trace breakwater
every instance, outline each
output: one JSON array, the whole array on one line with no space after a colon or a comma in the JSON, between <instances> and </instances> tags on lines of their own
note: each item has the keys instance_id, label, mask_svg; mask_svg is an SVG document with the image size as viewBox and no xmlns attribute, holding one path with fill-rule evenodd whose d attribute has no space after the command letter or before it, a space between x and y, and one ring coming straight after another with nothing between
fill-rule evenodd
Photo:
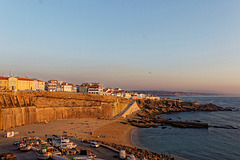
<instances>
[{"instance_id":1,"label":"breakwater","mask_svg":"<svg viewBox=\"0 0 240 160\"><path fill-rule=\"evenodd\" d=\"M50 92L24 91L12 92L14 91L0 91L0 129L7 129L13 127L29 124L36 122L40 122L57 120L79 118L90 118L109 119L116 115L126 108L130 102L128 99L110 96L103 96L86 94L76 93Z\"/></svg>"}]
</instances>

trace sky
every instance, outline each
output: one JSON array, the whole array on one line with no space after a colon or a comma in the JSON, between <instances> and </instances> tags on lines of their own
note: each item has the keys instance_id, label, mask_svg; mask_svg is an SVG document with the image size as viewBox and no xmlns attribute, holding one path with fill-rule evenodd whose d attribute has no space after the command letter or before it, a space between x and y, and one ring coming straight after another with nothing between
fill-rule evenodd
<instances>
[{"instance_id":1,"label":"sky","mask_svg":"<svg viewBox=\"0 0 240 160\"><path fill-rule=\"evenodd\" d=\"M101 82L104 86L117 87L125 89L163 90L176 91L204 91L240 95L240 0L134 0L17 0L0 0L0 75L26 76L46 80L55 79L80 84L84 82Z\"/></svg>"}]
</instances>

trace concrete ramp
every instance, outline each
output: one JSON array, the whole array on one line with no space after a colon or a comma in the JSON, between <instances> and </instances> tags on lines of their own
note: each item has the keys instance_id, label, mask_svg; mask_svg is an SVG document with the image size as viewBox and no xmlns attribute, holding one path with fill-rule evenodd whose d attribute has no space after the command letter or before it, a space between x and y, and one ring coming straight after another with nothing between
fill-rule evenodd
<instances>
[{"instance_id":1,"label":"concrete ramp","mask_svg":"<svg viewBox=\"0 0 240 160\"><path fill-rule=\"evenodd\" d=\"M113 120L117 119L121 117L126 118L126 116L131 114L136 111L140 110L140 109L135 101L133 101L135 100L131 101L127 107L122 111L118 114L112 118L110 119Z\"/></svg>"}]
</instances>

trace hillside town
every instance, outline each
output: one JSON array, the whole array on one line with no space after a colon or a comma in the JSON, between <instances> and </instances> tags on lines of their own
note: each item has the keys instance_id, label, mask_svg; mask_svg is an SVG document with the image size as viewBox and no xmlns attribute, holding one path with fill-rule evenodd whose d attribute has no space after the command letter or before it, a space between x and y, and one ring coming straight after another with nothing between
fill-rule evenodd
<instances>
[{"instance_id":1,"label":"hillside town","mask_svg":"<svg viewBox=\"0 0 240 160\"><path fill-rule=\"evenodd\" d=\"M80 85L76 85L72 83L65 82L57 80L50 80L46 82L35 78L22 77L4 76L0 76L0 90L11 90L18 91L16 90L25 91L39 91L60 92L64 92L81 93L94 94L106 96L114 96L121 97L129 99L147 99L160 100L160 97L154 96L147 94L132 92L119 88L104 87L101 83L83 83Z\"/></svg>"}]
</instances>

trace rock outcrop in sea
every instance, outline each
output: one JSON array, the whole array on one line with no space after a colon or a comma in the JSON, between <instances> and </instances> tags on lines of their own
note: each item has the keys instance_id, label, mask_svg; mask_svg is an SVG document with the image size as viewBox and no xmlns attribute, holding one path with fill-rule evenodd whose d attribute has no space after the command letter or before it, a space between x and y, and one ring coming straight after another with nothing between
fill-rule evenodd
<instances>
[{"instance_id":1,"label":"rock outcrop in sea","mask_svg":"<svg viewBox=\"0 0 240 160\"><path fill-rule=\"evenodd\" d=\"M163 126L169 125L174 127L187 128L208 128L210 124L206 123L203 123L199 121L192 122L174 121L170 119L165 119L160 115L163 114L170 114L175 112L206 111L231 111L232 109L227 108L226 110L225 108L209 103L211 104L200 104L197 102L184 102L180 100L167 99L165 100L158 100L140 99L142 100L137 100L138 106L141 107L141 111L137 112L134 116L128 118L128 121L131 125L136 126L141 128L145 128Z\"/></svg>"}]
</instances>

